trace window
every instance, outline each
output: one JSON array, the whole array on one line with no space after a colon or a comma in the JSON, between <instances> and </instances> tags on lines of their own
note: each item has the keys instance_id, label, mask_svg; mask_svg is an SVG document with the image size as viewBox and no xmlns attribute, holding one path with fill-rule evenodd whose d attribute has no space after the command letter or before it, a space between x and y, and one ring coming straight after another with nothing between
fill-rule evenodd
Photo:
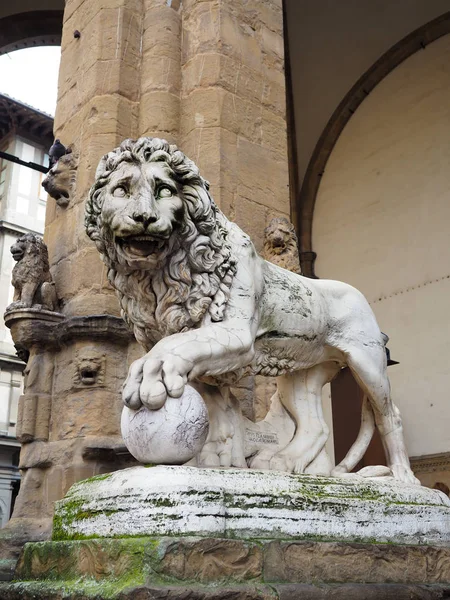
<instances>
[{"instance_id":1,"label":"window","mask_svg":"<svg viewBox=\"0 0 450 600\"><path fill-rule=\"evenodd\" d=\"M16 202L16 206L17 212L24 214L28 214L29 206L29 199L25 197L21 196L17 196Z\"/></svg>"},{"instance_id":2,"label":"window","mask_svg":"<svg viewBox=\"0 0 450 600\"><path fill-rule=\"evenodd\" d=\"M19 166L18 189L18 194L28 197L32 192L32 178L33 172L30 168L23 166Z\"/></svg>"},{"instance_id":3,"label":"window","mask_svg":"<svg viewBox=\"0 0 450 600\"><path fill-rule=\"evenodd\" d=\"M40 221L44 222L45 220L46 207L46 203L41 201L39 201L37 208L37 219Z\"/></svg>"},{"instance_id":4,"label":"window","mask_svg":"<svg viewBox=\"0 0 450 600\"><path fill-rule=\"evenodd\" d=\"M18 409L18 404L19 398L22 392L23 382L22 384L23 377L20 371L11 370L5 367L0 367L0 435L6 436L15 437Z\"/></svg>"},{"instance_id":5,"label":"window","mask_svg":"<svg viewBox=\"0 0 450 600\"><path fill-rule=\"evenodd\" d=\"M42 183L43 179L47 176L43 173L41 173L39 179L38 195L39 199L43 202L46 202L47 198L47 193L43 187L42 188Z\"/></svg>"},{"instance_id":6,"label":"window","mask_svg":"<svg viewBox=\"0 0 450 600\"><path fill-rule=\"evenodd\" d=\"M0 199L5 195L6 189L6 184L7 166L8 164L6 160L2 159L0 159Z\"/></svg>"}]
</instances>

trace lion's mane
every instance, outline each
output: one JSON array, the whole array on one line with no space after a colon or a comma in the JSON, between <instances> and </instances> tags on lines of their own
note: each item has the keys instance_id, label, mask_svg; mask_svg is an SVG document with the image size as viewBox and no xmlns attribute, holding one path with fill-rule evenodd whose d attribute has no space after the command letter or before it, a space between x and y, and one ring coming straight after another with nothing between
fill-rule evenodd
<instances>
[{"instance_id":1,"label":"lion's mane","mask_svg":"<svg viewBox=\"0 0 450 600\"><path fill-rule=\"evenodd\" d=\"M208 311L212 321L219 321L223 319L236 266L229 243L225 217L217 208L209 193L209 183L201 177L195 164L173 145L162 139L144 137L137 140L125 140L120 146L102 158L96 172L96 180L90 191L86 206L85 224L87 233L96 244L108 269L109 280L118 293L123 318L133 330L137 340L148 349L163 337L199 326ZM111 233L103 224L101 214L106 185L111 175L121 163L139 164L162 160L170 168L172 177L180 186L185 209L182 227L174 229L168 241L170 253L167 259L160 269L154 272L128 269L119 266Z\"/></svg>"},{"instance_id":2,"label":"lion's mane","mask_svg":"<svg viewBox=\"0 0 450 600\"><path fill-rule=\"evenodd\" d=\"M47 248L42 239L34 234L28 233L18 238L14 244L20 243L25 245L25 252L22 258L15 265L12 272L12 283L14 287L21 287L24 283L32 281L38 283L49 281L51 279L49 273L49 261Z\"/></svg>"}]
</instances>

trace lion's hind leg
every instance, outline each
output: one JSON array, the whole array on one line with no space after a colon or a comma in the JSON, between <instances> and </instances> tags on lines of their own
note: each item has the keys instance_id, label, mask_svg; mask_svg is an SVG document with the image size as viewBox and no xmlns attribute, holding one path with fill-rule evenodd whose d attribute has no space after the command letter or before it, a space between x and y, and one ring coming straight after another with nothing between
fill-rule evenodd
<instances>
[{"instance_id":1,"label":"lion's hind leg","mask_svg":"<svg viewBox=\"0 0 450 600\"><path fill-rule=\"evenodd\" d=\"M392 471L395 478L406 483L420 483L415 477L410 467L403 434L402 422L399 411L392 401L390 395L390 384L387 376L385 351L383 346L377 347L355 347L347 351L347 363L362 389L367 395L374 413L375 422L380 433L388 464Z\"/></svg>"},{"instance_id":2,"label":"lion's hind leg","mask_svg":"<svg viewBox=\"0 0 450 600\"><path fill-rule=\"evenodd\" d=\"M322 408L322 387L332 379L339 369L335 363L325 363L303 371L298 371L278 378L278 388L281 402L294 419L296 426L296 430L292 441L282 450L273 456L270 462L270 469L298 473L309 473L329 475L332 467L331 462L325 450L325 444L328 438L329 430L324 420Z\"/></svg>"}]
</instances>

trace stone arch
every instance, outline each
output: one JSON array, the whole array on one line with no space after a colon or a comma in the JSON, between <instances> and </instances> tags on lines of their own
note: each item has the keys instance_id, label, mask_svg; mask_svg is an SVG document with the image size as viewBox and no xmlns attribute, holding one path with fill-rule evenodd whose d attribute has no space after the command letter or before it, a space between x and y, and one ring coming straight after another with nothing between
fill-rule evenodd
<instances>
[{"instance_id":1,"label":"stone arch","mask_svg":"<svg viewBox=\"0 0 450 600\"><path fill-rule=\"evenodd\" d=\"M450 11L416 29L396 44L375 62L372 66L355 84L343 99L334 112L323 131L316 145L308 166L299 195L296 210L297 230L300 248L300 260L303 274L315 278L314 265L316 256L313 251L312 228L316 199L322 176L331 153L344 128L360 104L381 81L398 66L410 56L421 50L434 41L450 32Z\"/></svg>"},{"instance_id":2,"label":"stone arch","mask_svg":"<svg viewBox=\"0 0 450 600\"><path fill-rule=\"evenodd\" d=\"M358 288L370 302L382 330L390 337L389 346L392 358L400 363L390 369L393 396L402 413L407 446L412 456L437 455L448 452L449 437L447 400L450 372L448 365L448 298L450 294L450 246L448 242L450 179L448 166L450 162L450 81L448 75L450 56L450 33L437 38L421 52L413 53L380 82L349 119L331 153L317 193L313 230L314 242L317 253L317 271L321 277L342 280ZM342 397L341 407L350 401L348 397Z\"/></svg>"},{"instance_id":3,"label":"stone arch","mask_svg":"<svg viewBox=\"0 0 450 600\"><path fill-rule=\"evenodd\" d=\"M29 47L47 45L60 45L61 41L63 17L63 10L40 10L32 11L22 12L0 18L0 55L17 50Z\"/></svg>"}]
</instances>

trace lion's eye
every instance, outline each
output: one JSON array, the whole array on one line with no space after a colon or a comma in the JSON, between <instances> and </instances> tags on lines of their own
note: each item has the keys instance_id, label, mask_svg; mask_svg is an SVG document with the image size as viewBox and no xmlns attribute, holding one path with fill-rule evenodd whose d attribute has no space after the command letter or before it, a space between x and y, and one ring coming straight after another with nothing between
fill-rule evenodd
<instances>
[{"instance_id":1,"label":"lion's eye","mask_svg":"<svg viewBox=\"0 0 450 600\"><path fill-rule=\"evenodd\" d=\"M157 197L160 198L167 198L173 196L173 192L169 187L165 186L161 186L157 191Z\"/></svg>"},{"instance_id":2,"label":"lion's eye","mask_svg":"<svg viewBox=\"0 0 450 600\"><path fill-rule=\"evenodd\" d=\"M115 188L113 192L113 196L118 197L124 197L127 195L127 191L123 186L119 186Z\"/></svg>"}]
</instances>

